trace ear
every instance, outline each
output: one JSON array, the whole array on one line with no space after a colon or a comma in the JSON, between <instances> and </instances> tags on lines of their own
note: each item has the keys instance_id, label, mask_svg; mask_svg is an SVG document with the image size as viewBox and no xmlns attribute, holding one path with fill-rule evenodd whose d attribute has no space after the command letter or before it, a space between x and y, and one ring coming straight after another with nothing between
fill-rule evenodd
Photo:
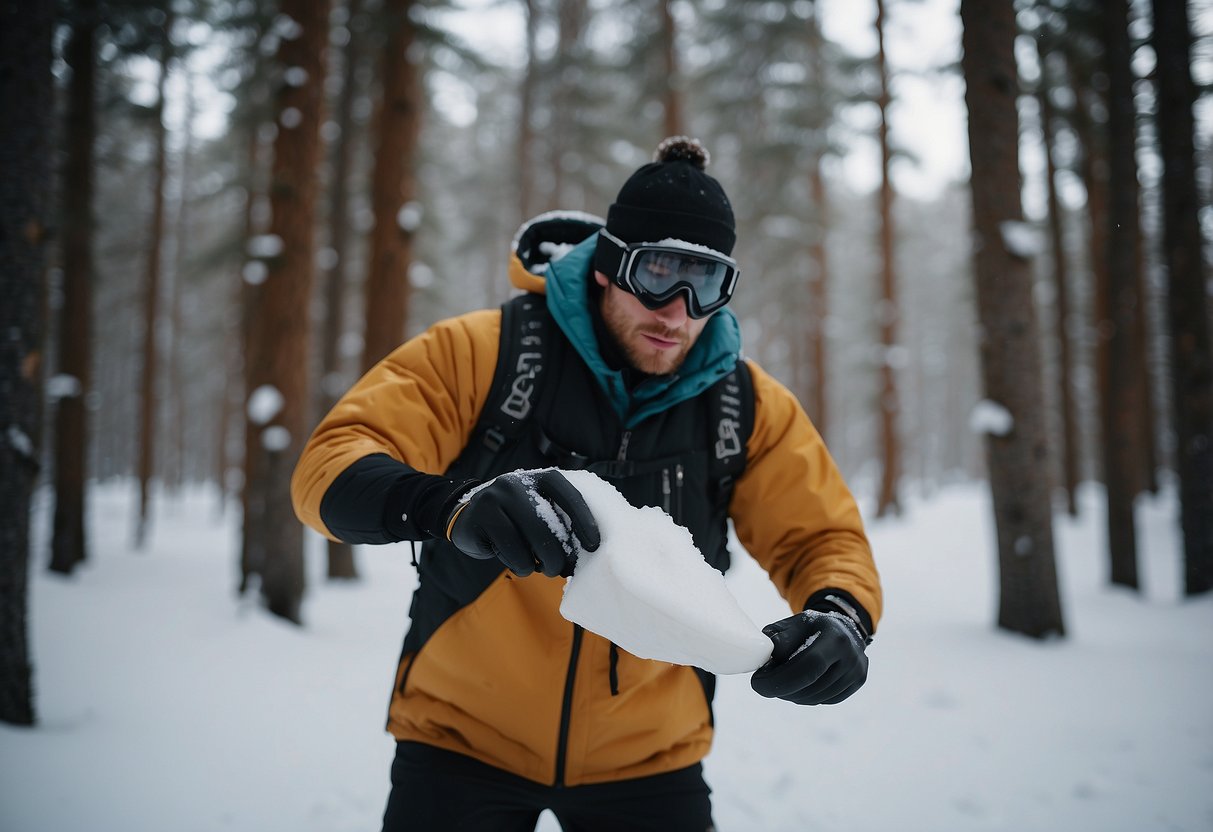
<instances>
[{"instance_id":1,"label":"ear","mask_svg":"<svg viewBox=\"0 0 1213 832\"><path fill-rule=\"evenodd\" d=\"M605 273L595 270L594 273L594 278L600 287L606 288L609 284L610 280Z\"/></svg>"}]
</instances>

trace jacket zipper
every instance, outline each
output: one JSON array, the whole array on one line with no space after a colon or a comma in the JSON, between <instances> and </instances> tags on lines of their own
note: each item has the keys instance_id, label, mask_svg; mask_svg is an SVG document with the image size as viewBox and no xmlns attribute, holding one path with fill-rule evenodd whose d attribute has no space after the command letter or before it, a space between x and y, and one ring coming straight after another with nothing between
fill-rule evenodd
<instances>
[{"instance_id":1,"label":"jacket zipper","mask_svg":"<svg viewBox=\"0 0 1213 832\"><path fill-rule=\"evenodd\" d=\"M619 460L625 460L631 435L631 430L625 430L622 436L616 459Z\"/></svg>"},{"instance_id":2,"label":"jacket zipper","mask_svg":"<svg viewBox=\"0 0 1213 832\"><path fill-rule=\"evenodd\" d=\"M576 667L582 642L583 630L580 625L574 625L573 638L562 706L556 761L556 774L554 786L561 789L564 785L568 736L571 718L572 701L576 671Z\"/></svg>"},{"instance_id":3,"label":"jacket zipper","mask_svg":"<svg viewBox=\"0 0 1213 832\"><path fill-rule=\"evenodd\" d=\"M675 520L681 522L682 515L682 511L684 472L683 466L680 462L675 468L674 508L673 516Z\"/></svg>"},{"instance_id":4,"label":"jacket zipper","mask_svg":"<svg viewBox=\"0 0 1213 832\"><path fill-rule=\"evenodd\" d=\"M669 468L662 468L662 507L666 514L670 516L672 507L671 502L671 488Z\"/></svg>"}]
</instances>

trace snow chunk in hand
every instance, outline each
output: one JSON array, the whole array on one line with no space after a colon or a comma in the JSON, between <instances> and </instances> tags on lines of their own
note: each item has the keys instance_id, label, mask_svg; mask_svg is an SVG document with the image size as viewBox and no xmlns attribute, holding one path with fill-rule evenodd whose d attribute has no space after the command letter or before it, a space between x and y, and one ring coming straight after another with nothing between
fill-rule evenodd
<instances>
[{"instance_id":1,"label":"snow chunk in hand","mask_svg":"<svg viewBox=\"0 0 1213 832\"><path fill-rule=\"evenodd\" d=\"M722 574L707 564L694 544L690 533L658 508L633 508L613 486L586 471L567 471L563 474L582 494L599 524L602 545L594 552L580 552L573 575L566 585L560 612L567 619L609 640L638 657L698 667L716 674L752 673L770 658L773 644L745 613L726 587Z\"/></svg>"}]
</instances>

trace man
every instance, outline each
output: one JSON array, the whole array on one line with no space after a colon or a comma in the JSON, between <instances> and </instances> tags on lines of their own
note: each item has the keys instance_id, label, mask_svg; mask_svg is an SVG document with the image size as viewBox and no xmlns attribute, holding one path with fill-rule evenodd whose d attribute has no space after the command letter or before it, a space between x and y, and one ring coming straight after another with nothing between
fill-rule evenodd
<instances>
[{"instance_id":1,"label":"man","mask_svg":"<svg viewBox=\"0 0 1213 832\"><path fill-rule=\"evenodd\" d=\"M593 512L558 469L587 468L607 477L635 505L659 505L689 529L709 564L727 567L727 520L797 613L763 629L773 639L773 658L751 677L757 693L801 704L831 704L849 697L867 678L865 647L881 613L880 584L855 503L816 431L790 393L752 362L740 360L740 327L725 306L740 280L731 255L735 239L732 207L719 183L706 173L707 153L697 142L674 136L624 184L603 228L586 216L549 215L521 231L510 266L511 280L542 318L516 325L510 305L442 321L394 351L355 385L316 428L295 471L291 491L300 518L327 536L358 543L425 540L407 634L389 707L388 728L398 742L384 829L533 829L540 811L551 808L565 830L709 830L712 824L709 794L699 765L710 746L712 677L701 670L638 658L564 620L558 611L565 576L575 567L560 537L535 511L540 498L560 508L587 559L600 544ZM747 436L738 436L711 415L721 399L750 416ZM721 458L745 451L745 470L735 479L720 474ZM493 422L499 399L514 437ZM529 345L516 361L506 347L513 337Z\"/></svg>"}]
</instances>

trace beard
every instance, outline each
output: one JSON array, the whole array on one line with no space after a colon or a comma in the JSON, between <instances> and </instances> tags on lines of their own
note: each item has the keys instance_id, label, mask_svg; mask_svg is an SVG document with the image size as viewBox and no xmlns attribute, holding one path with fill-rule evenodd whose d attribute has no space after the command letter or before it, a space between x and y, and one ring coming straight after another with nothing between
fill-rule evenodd
<instances>
[{"instance_id":1,"label":"beard","mask_svg":"<svg viewBox=\"0 0 1213 832\"><path fill-rule=\"evenodd\" d=\"M630 319L624 310L609 301L609 293L604 293L601 304L602 317L608 331L626 360L635 369L645 374L661 376L673 373L682 365L691 347L690 334L684 330L670 330L653 323L637 323ZM653 345L646 339L646 335L659 339L673 342L677 345L663 348Z\"/></svg>"}]
</instances>

